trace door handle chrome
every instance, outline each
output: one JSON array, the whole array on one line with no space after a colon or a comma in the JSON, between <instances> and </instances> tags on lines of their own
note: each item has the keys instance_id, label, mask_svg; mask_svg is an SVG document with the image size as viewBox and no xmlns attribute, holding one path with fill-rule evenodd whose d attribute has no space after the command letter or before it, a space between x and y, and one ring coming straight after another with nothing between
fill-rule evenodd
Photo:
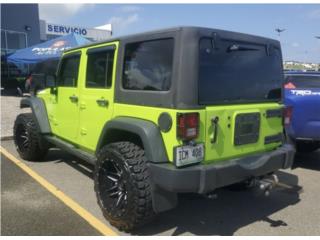
<instances>
[{"instance_id":1,"label":"door handle chrome","mask_svg":"<svg viewBox=\"0 0 320 240\"><path fill-rule=\"evenodd\" d=\"M72 101L70 102L78 102L78 97L75 95L73 95L68 98Z\"/></svg>"},{"instance_id":2,"label":"door handle chrome","mask_svg":"<svg viewBox=\"0 0 320 240\"><path fill-rule=\"evenodd\" d=\"M99 106L107 107L109 103L108 100L104 99L100 98L102 99L97 99L96 101Z\"/></svg>"},{"instance_id":3,"label":"door handle chrome","mask_svg":"<svg viewBox=\"0 0 320 240\"><path fill-rule=\"evenodd\" d=\"M217 139L218 131L218 127L219 117L218 116L212 117L211 120L212 125L214 133L213 131L213 138L211 139L211 143L216 143Z\"/></svg>"}]
</instances>

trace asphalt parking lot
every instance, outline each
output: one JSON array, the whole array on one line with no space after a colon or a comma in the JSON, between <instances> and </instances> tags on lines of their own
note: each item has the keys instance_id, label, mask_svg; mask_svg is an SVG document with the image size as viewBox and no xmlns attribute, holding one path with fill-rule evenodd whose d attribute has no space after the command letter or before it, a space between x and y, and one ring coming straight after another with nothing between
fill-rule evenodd
<instances>
[{"instance_id":1,"label":"asphalt parking lot","mask_svg":"<svg viewBox=\"0 0 320 240\"><path fill-rule=\"evenodd\" d=\"M238 191L226 188L217 191L218 197L215 201L192 195L180 195L179 200L179 206L175 209L161 214L151 223L132 233L134 235L320 235L320 188L319 184L320 172L320 151L310 154L297 155L294 169L278 172L279 180L290 187L275 189L268 198L256 191ZM86 218L81 216L47 190L12 162L2 155L1 164L1 223L2 235L101 235L102 233L88 223ZM35 172L85 209L115 234L126 235L111 227L103 217L97 204L93 188L92 167L78 159L62 151L55 149L51 151L44 162L28 162L20 160ZM17 158L18 156L12 141L2 141L1 146Z\"/></svg>"},{"instance_id":2,"label":"asphalt parking lot","mask_svg":"<svg viewBox=\"0 0 320 240\"><path fill-rule=\"evenodd\" d=\"M2 173L1 177L2 185L2 197L1 202L2 206L1 215L2 220L1 231L2 235L101 235L97 230L92 227L83 219L62 202L41 186L26 173L9 160L3 154L2 157L1 165Z\"/></svg>"}]
</instances>

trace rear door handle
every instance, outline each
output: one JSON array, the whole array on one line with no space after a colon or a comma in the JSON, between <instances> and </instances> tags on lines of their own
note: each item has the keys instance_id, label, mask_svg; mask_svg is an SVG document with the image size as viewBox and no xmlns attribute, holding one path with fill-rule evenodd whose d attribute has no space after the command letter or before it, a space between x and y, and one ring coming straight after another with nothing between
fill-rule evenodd
<instances>
[{"instance_id":1,"label":"rear door handle","mask_svg":"<svg viewBox=\"0 0 320 240\"><path fill-rule=\"evenodd\" d=\"M72 101L70 102L78 102L78 97L75 95L73 95L68 98Z\"/></svg>"},{"instance_id":2,"label":"rear door handle","mask_svg":"<svg viewBox=\"0 0 320 240\"><path fill-rule=\"evenodd\" d=\"M213 134L213 138L211 139L211 143L216 143L217 139L218 131L218 126L219 118L217 115L216 117L212 117L211 121L213 128L214 133Z\"/></svg>"},{"instance_id":3,"label":"rear door handle","mask_svg":"<svg viewBox=\"0 0 320 240\"><path fill-rule=\"evenodd\" d=\"M97 99L96 101L98 105L103 107L107 107L109 103L108 100L101 98L102 99Z\"/></svg>"}]
</instances>

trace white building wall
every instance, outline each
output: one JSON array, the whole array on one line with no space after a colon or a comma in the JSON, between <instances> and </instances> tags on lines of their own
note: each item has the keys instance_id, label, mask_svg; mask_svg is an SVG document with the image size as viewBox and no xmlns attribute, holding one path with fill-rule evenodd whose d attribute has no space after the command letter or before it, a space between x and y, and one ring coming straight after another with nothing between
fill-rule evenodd
<instances>
[{"instance_id":1,"label":"white building wall","mask_svg":"<svg viewBox=\"0 0 320 240\"><path fill-rule=\"evenodd\" d=\"M80 36L96 41L101 41L110 38L112 34L112 29L111 24L109 24L95 28L89 28L77 26L64 25L60 24L49 23L44 20L40 20L40 39L44 41L47 40L49 35L58 36L69 35L67 34L74 33L79 34Z\"/></svg>"}]
</instances>

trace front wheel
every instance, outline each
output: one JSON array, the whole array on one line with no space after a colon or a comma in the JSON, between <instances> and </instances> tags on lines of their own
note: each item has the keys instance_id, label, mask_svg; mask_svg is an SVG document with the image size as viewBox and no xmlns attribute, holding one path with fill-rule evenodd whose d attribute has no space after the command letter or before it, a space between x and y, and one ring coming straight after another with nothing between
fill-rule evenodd
<instances>
[{"instance_id":1,"label":"front wheel","mask_svg":"<svg viewBox=\"0 0 320 240\"><path fill-rule=\"evenodd\" d=\"M25 113L23 114L19 114L16 119L14 125L14 141L17 150L21 158L31 161L39 161L43 160L48 151L49 146L45 139L41 135L36 124L36 122L32 113Z\"/></svg>"},{"instance_id":2,"label":"front wheel","mask_svg":"<svg viewBox=\"0 0 320 240\"><path fill-rule=\"evenodd\" d=\"M129 231L150 221L154 214L152 205L150 180L149 173L146 163L145 153L143 149L134 143L128 142L116 142L105 146L99 151L97 164L95 168L94 177L95 190L97 197L98 203L105 217L110 223L121 231Z\"/></svg>"}]
</instances>

